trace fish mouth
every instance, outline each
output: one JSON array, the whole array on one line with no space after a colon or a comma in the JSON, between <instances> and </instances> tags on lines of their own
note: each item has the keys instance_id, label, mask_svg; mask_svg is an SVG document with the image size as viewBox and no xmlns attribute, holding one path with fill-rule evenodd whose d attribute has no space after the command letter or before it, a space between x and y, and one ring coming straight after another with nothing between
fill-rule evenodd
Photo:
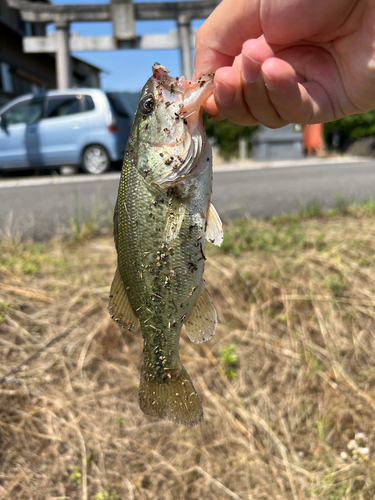
<instances>
[{"instance_id":1,"label":"fish mouth","mask_svg":"<svg viewBox=\"0 0 375 500\"><path fill-rule=\"evenodd\" d=\"M188 113L194 113L199 110L203 103L213 91L213 83L214 73L204 75L195 80L188 80L183 76L174 78L169 75L169 71L159 63L155 63L152 67L153 74L152 79L158 90L159 97L162 101L170 103L179 103L181 118L188 118Z\"/></svg>"}]
</instances>

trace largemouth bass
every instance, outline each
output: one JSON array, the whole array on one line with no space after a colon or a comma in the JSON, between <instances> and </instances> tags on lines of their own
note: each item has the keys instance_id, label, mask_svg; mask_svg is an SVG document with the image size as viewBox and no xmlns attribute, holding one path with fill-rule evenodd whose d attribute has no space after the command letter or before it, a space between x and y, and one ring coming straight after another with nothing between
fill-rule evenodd
<instances>
[{"instance_id":1,"label":"largemouth bass","mask_svg":"<svg viewBox=\"0 0 375 500\"><path fill-rule=\"evenodd\" d=\"M219 217L211 202L212 164L211 149L205 135L200 108L212 91L213 75L206 75L194 81L187 81L184 77L172 78L164 67L155 62L152 75L143 88L125 154L114 217L114 236L118 257L118 267L111 287L109 308L112 318L126 329L133 329L140 322L144 345L144 362L142 367L139 391L140 408L147 415L190 426L199 423L203 416L202 405L191 380L179 359L179 339L183 323L191 341L199 343L208 340L214 335L217 323L216 311L202 277L205 258L205 238L218 245L222 242L222 229Z\"/></svg>"}]
</instances>

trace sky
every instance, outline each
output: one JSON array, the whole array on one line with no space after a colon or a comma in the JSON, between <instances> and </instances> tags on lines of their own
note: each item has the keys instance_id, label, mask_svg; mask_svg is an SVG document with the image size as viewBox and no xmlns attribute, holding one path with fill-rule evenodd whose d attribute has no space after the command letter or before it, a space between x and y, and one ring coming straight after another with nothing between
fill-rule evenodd
<instances>
[{"instance_id":1,"label":"sky","mask_svg":"<svg viewBox=\"0 0 375 500\"><path fill-rule=\"evenodd\" d=\"M72 55L101 68L104 72L101 76L101 84L104 91L118 91L137 92L141 90L144 84L151 75L151 66L157 61L169 69L172 76L177 76L182 74L180 62L180 54L178 49L170 50L156 50L123 49L115 51L77 52ZM71 33L75 32L82 36L112 35L112 27L110 22L79 22L71 24ZM176 30L177 26L175 21L164 20L166 21L136 21L136 35L155 34L165 34L172 30ZM53 0L53 4L78 4L109 3L109 0ZM192 20L191 28L197 28L202 24L203 20ZM47 32L55 32L53 24L47 26ZM142 0L152 2L161 0ZM134 0L137 4L140 0ZM174 0L164 0L168 2Z\"/></svg>"}]
</instances>

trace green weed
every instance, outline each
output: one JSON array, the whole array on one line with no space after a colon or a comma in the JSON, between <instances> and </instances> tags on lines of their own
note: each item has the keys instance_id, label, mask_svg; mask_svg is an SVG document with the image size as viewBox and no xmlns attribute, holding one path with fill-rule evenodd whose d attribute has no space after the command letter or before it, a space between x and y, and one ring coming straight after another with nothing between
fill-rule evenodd
<instances>
[{"instance_id":1,"label":"green weed","mask_svg":"<svg viewBox=\"0 0 375 500\"><path fill-rule=\"evenodd\" d=\"M236 344L232 342L228 347L224 347L220 348L220 361L222 365L223 370L228 379L232 379L237 377L235 369L238 365L239 357L236 351Z\"/></svg>"},{"instance_id":2,"label":"green weed","mask_svg":"<svg viewBox=\"0 0 375 500\"><path fill-rule=\"evenodd\" d=\"M94 500L116 500L119 498L116 492L113 490L106 489L105 491L96 493L94 496Z\"/></svg>"},{"instance_id":3,"label":"green weed","mask_svg":"<svg viewBox=\"0 0 375 500\"><path fill-rule=\"evenodd\" d=\"M341 276L341 275L335 273L328 276L325 280L325 282L328 288L332 293L333 295L337 295L341 293L346 286L346 282L344 280Z\"/></svg>"},{"instance_id":4,"label":"green weed","mask_svg":"<svg viewBox=\"0 0 375 500\"><path fill-rule=\"evenodd\" d=\"M73 472L69 475L70 479L76 483L78 485L80 485L82 482L82 475L80 471L79 472L79 468L77 465L73 465Z\"/></svg>"}]
</instances>

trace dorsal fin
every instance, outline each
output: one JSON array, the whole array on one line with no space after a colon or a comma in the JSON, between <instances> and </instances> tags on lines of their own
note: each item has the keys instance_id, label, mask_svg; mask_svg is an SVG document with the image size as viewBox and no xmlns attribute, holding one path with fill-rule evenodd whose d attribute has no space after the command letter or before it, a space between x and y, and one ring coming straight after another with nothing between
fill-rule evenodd
<instances>
[{"instance_id":1,"label":"dorsal fin","mask_svg":"<svg viewBox=\"0 0 375 500\"><path fill-rule=\"evenodd\" d=\"M217 325L217 314L210 295L206 288L204 280L202 280L201 288L198 297L190 314L185 323L187 333L190 340L195 343L201 343L209 340L215 333Z\"/></svg>"},{"instance_id":2,"label":"dorsal fin","mask_svg":"<svg viewBox=\"0 0 375 500\"><path fill-rule=\"evenodd\" d=\"M223 234L222 223L218 214L215 208L211 202L208 210L207 217L206 240L218 246L220 246L223 240Z\"/></svg>"},{"instance_id":3,"label":"dorsal fin","mask_svg":"<svg viewBox=\"0 0 375 500\"><path fill-rule=\"evenodd\" d=\"M113 320L121 326L129 331L133 330L138 323L138 320L131 306L118 269L117 268L111 287L109 305L109 312Z\"/></svg>"}]
</instances>

